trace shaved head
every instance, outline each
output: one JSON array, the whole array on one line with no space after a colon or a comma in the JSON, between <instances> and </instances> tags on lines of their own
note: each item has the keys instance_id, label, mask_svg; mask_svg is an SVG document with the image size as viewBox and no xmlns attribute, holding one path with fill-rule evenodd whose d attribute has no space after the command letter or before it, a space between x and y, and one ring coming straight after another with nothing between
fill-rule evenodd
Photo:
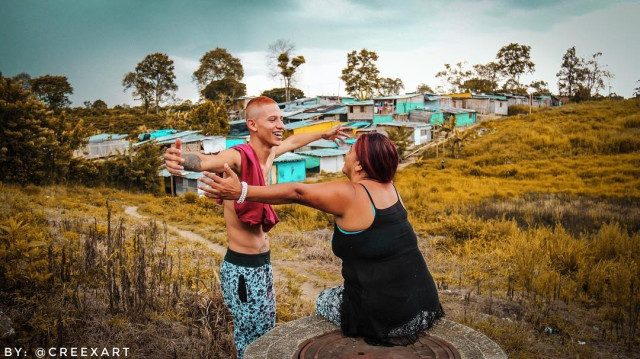
<instances>
[{"instance_id":1,"label":"shaved head","mask_svg":"<svg viewBox=\"0 0 640 359\"><path fill-rule=\"evenodd\" d=\"M249 119L249 118L256 119L260 117L261 109L264 105L278 104L274 100L268 97L264 96L260 96L252 99L248 102L246 109L246 118Z\"/></svg>"}]
</instances>

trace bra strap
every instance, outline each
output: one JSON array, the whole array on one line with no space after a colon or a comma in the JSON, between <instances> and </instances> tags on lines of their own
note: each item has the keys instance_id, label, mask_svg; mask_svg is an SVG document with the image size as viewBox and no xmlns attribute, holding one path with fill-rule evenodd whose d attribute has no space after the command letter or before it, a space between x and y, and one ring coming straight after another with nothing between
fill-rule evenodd
<instances>
[{"instance_id":1,"label":"bra strap","mask_svg":"<svg viewBox=\"0 0 640 359\"><path fill-rule=\"evenodd\" d=\"M375 204L369 191L366 186L363 185L365 184L359 183L365 190L367 193L367 194L369 197L373 207L375 208Z\"/></svg>"}]
</instances>

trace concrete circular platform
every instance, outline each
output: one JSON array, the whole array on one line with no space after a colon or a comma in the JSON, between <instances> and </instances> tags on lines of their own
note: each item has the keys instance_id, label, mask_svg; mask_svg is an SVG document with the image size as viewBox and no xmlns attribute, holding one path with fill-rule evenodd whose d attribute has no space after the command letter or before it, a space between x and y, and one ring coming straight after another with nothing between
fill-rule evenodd
<instances>
[{"instance_id":1,"label":"concrete circular platform","mask_svg":"<svg viewBox=\"0 0 640 359\"><path fill-rule=\"evenodd\" d=\"M367 344L360 338L349 338L342 336L338 327L318 316L312 316L299 319L275 328L248 346L245 352L245 359L265 359L302 358L448 358L475 359L507 359L506 354L496 343L483 334L463 325L444 319L439 320L430 330L420 336L419 341L408 347L391 347L371 346Z\"/></svg>"}]
</instances>

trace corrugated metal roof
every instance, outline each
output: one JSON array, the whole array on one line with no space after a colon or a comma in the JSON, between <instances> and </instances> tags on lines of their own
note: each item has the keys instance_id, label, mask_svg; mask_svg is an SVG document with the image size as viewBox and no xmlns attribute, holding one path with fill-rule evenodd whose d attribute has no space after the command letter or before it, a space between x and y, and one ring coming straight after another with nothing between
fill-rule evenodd
<instances>
[{"instance_id":1,"label":"corrugated metal roof","mask_svg":"<svg viewBox=\"0 0 640 359\"><path fill-rule=\"evenodd\" d=\"M346 114L347 112L346 106L344 105L339 105L322 112L325 114Z\"/></svg>"},{"instance_id":2,"label":"corrugated metal roof","mask_svg":"<svg viewBox=\"0 0 640 359\"><path fill-rule=\"evenodd\" d=\"M347 150L338 149L322 148L324 149L319 149L306 151L296 152L297 154L318 157L324 157L339 156L344 155L349 151Z\"/></svg>"},{"instance_id":3,"label":"corrugated metal roof","mask_svg":"<svg viewBox=\"0 0 640 359\"><path fill-rule=\"evenodd\" d=\"M377 124L377 126L385 126L404 127L431 127L431 125L427 123L421 122L398 121L390 121L392 122L388 122Z\"/></svg>"},{"instance_id":4,"label":"corrugated metal roof","mask_svg":"<svg viewBox=\"0 0 640 359\"><path fill-rule=\"evenodd\" d=\"M322 139L311 142L307 146L311 147L332 148L338 148L341 146L338 146L335 142L330 140L329 140ZM347 145L351 145L355 143L356 139L347 138L346 141Z\"/></svg>"},{"instance_id":5,"label":"corrugated metal roof","mask_svg":"<svg viewBox=\"0 0 640 359\"><path fill-rule=\"evenodd\" d=\"M383 100L398 99L402 99L414 97L419 96L424 96L421 94L414 93L410 94L398 95L379 97L376 97L372 100Z\"/></svg>"},{"instance_id":6,"label":"corrugated metal roof","mask_svg":"<svg viewBox=\"0 0 640 359\"><path fill-rule=\"evenodd\" d=\"M113 140L118 140L126 138L129 135L125 134L98 134L89 137L89 143L96 143Z\"/></svg>"},{"instance_id":7,"label":"corrugated metal roof","mask_svg":"<svg viewBox=\"0 0 640 359\"><path fill-rule=\"evenodd\" d=\"M288 152L287 152L274 159L274 163L285 162L304 161L305 159L304 157L294 153Z\"/></svg>"},{"instance_id":8,"label":"corrugated metal roof","mask_svg":"<svg viewBox=\"0 0 640 359\"><path fill-rule=\"evenodd\" d=\"M320 113L313 112L311 113L302 112L294 115L289 116L286 118L293 120L306 120L320 117L324 114Z\"/></svg>"},{"instance_id":9,"label":"corrugated metal roof","mask_svg":"<svg viewBox=\"0 0 640 359\"><path fill-rule=\"evenodd\" d=\"M189 179L198 179L204 176L202 172L198 172L184 171L184 170L180 172L182 172L182 176L179 177L181 177ZM159 173L160 176L165 177L170 177L172 174L167 171L166 169L162 169Z\"/></svg>"},{"instance_id":10,"label":"corrugated metal roof","mask_svg":"<svg viewBox=\"0 0 640 359\"><path fill-rule=\"evenodd\" d=\"M346 106L352 106L357 105L361 106L366 105L373 105L373 100L365 100L363 101L356 101L349 103L346 104Z\"/></svg>"},{"instance_id":11,"label":"corrugated metal roof","mask_svg":"<svg viewBox=\"0 0 640 359\"><path fill-rule=\"evenodd\" d=\"M201 135L196 135L201 131L197 130L192 130L190 131L181 131L170 135L159 137L149 140L139 142L133 145L136 146L152 141L155 141L156 143L160 143L164 144L173 142L175 139L180 138L185 142L189 141L190 142L195 141L205 137ZM195 136L201 137L199 139Z\"/></svg>"},{"instance_id":12,"label":"corrugated metal roof","mask_svg":"<svg viewBox=\"0 0 640 359\"><path fill-rule=\"evenodd\" d=\"M349 127L354 129L367 127L373 124L371 122L361 121L359 122L348 122L340 126L345 127Z\"/></svg>"}]
</instances>

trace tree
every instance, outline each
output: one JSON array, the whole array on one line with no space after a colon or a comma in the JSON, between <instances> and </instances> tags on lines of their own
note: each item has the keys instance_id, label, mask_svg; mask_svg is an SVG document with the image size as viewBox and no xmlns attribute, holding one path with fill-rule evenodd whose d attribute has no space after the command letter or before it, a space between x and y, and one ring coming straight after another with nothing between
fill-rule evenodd
<instances>
[{"instance_id":1,"label":"tree","mask_svg":"<svg viewBox=\"0 0 640 359\"><path fill-rule=\"evenodd\" d=\"M32 77L28 74L24 72L22 72L12 77L12 80L16 82L21 84L22 88L22 89L27 91L31 90L31 86L30 82Z\"/></svg>"},{"instance_id":2,"label":"tree","mask_svg":"<svg viewBox=\"0 0 640 359\"><path fill-rule=\"evenodd\" d=\"M638 87L634 89L634 97L638 98L639 96L640 98L640 86L638 86ZM640 84L640 80L639 80L636 82Z\"/></svg>"},{"instance_id":3,"label":"tree","mask_svg":"<svg viewBox=\"0 0 640 359\"><path fill-rule=\"evenodd\" d=\"M202 91L203 97L208 100L213 101L221 100L228 101L235 98L246 95L246 85L230 77L226 77L222 79L211 81Z\"/></svg>"},{"instance_id":4,"label":"tree","mask_svg":"<svg viewBox=\"0 0 640 359\"><path fill-rule=\"evenodd\" d=\"M601 66L598 61L597 58L601 56L603 52L598 52L593 54L591 60L583 60L584 66L584 83L583 85L587 91L588 99L598 95L600 90L604 89L605 85L604 79L610 79L614 77L612 73L604 68L607 66Z\"/></svg>"},{"instance_id":5,"label":"tree","mask_svg":"<svg viewBox=\"0 0 640 359\"><path fill-rule=\"evenodd\" d=\"M285 90L286 88L286 101L289 102L290 100L290 94L289 90L291 86L292 79L297 70L297 68L306 62L304 57L302 55L295 57L290 60L288 53L284 52L278 56L278 66L281 70L280 73L283 79L284 85Z\"/></svg>"},{"instance_id":6,"label":"tree","mask_svg":"<svg viewBox=\"0 0 640 359\"><path fill-rule=\"evenodd\" d=\"M379 81L378 95L383 96L387 96L398 95L403 88L404 90L404 85L401 79L399 78L394 79L390 78L381 78Z\"/></svg>"},{"instance_id":7,"label":"tree","mask_svg":"<svg viewBox=\"0 0 640 359\"><path fill-rule=\"evenodd\" d=\"M97 109L104 110L108 109L108 105L103 100L99 99L98 99L94 101L92 105L92 109Z\"/></svg>"},{"instance_id":8,"label":"tree","mask_svg":"<svg viewBox=\"0 0 640 359\"><path fill-rule=\"evenodd\" d=\"M269 73L271 77L275 79L280 76L281 69L278 65L278 59L281 54L286 53L289 57L295 49L295 44L291 41L287 39L279 39L268 45L267 58L267 65L269 69Z\"/></svg>"},{"instance_id":9,"label":"tree","mask_svg":"<svg viewBox=\"0 0 640 359\"><path fill-rule=\"evenodd\" d=\"M0 76L0 165L3 169L0 174L0 181L23 183L52 183L58 180L65 180L66 173L72 156L72 152L81 145L89 130L80 120L70 118L64 112L57 116L52 116L47 112L43 103L34 99L28 91L23 90L20 82Z\"/></svg>"},{"instance_id":10,"label":"tree","mask_svg":"<svg viewBox=\"0 0 640 359\"><path fill-rule=\"evenodd\" d=\"M483 82L490 90L485 92L493 93L497 89L501 80L501 76L500 65L495 62L490 62L486 64L477 64L473 66L474 71L476 79L484 80Z\"/></svg>"},{"instance_id":11,"label":"tree","mask_svg":"<svg viewBox=\"0 0 640 359\"><path fill-rule=\"evenodd\" d=\"M151 100L155 101L156 115L159 111L160 103L165 101L165 98L169 97L179 87L174 83L175 78L173 61L166 54L160 53L155 53L146 56L136 67L134 72L130 72L126 74L123 80L123 84L125 91L130 88L135 88L133 94L143 101L147 114L148 112L149 104Z\"/></svg>"},{"instance_id":12,"label":"tree","mask_svg":"<svg viewBox=\"0 0 640 359\"><path fill-rule=\"evenodd\" d=\"M579 88L580 83L583 81L585 73L584 74L583 61L576 54L575 45L567 50L563 56L560 70L556 75L558 79L558 85L560 96L567 96L571 98L575 96Z\"/></svg>"},{"instance_id":13,"label":"tree","mask_svg":"<svg viewBox=\"0 0 640 359\"><path fill-rule=\"evenodd\" d=\"M537 96L550 94L550 92L548 88L548 83L545 81L540 80L536 81L533 81L529 86L529 88L533 90L532 95Z\"/></svg>"},{"instance_id":14,"label":"tree","mask_svg":"<svg viewBox=\"0 0 640 359\"><path fill-rule=\"evenodd\" d=\"M459 62L453 66L449 64L444 64L445 69L435 74L436 78L438 78L444 83L449 85L449 87L445 87L441 85L439 87L440 92L458 93L464 91L464 82L471 76L472 72L464 68L466 62Z\"/></svg>"},{"instance_id":15,"label":"tree","mask_svg":"<svg viewBox=\"0 0 640 359\"><path fill-rule=\"evenodd\" d=\"M49 109L55 112L59 112L62 108L66 107L71 103L67 95L73 93L73 89L65 76L56 76L46 75L31 80L30 82L32 91L37 98L46 103Z\"/></svg>"},{"instance_id":16,"label":"tree","mask_svg":"<svg viewBox=\"0 0 640 359\"><path fill-rule=\"evenodd\" d=\"M225 102L221 100L214 102L208 100L196 107L190 112L189 123L192 128L200 129L206 135L220 135L224 136L228 135L230 126L229 123L229 116Z\"/></svg>"},{"instance_id":17,"label":"tree","mask_svg":"<svg viewBox=\"0 0 640 359\"><path fill-rule=\"evenodd\" d=\"M476 78L472 78L465 81L462 85L463 90L475 93L490 93L494 92L495 87L495 83L485 79Z\"/></svg>"},{"instance_id":18,"label":"tree","mask_svg":"<svg viewBox=\"0 0 640 359\"><path fill-rule=\"evenodd\" d=\"M217 48L206 53L200 60L200 66L193 74L193 79L201 89L207 86L213 81L225 79L225 78L232 79L238 82L244 77L244 72L243 67L239 59L234 57L223 48Z\"/></svg>"},{"instance_id":19,"label":"tree","mask_svg":"<svg viewBox=\"0 0 640 359\"><path fill-rule=\"evenodd\" d=\"M44 120L46 116L46 110L44 104L31 97L29 92L23 90L21 83L0 76L0 165L3 169L0 173L1 182L34 183L38 184L46 181L45 163L42 149L48 148L55 140L53 131L44 126Z\"/></svg>"},{"instance_id":20,"label":"tree","mask_svg":"<svg viewBox=\"0 0 640 359\"><path fill-rule=\"evenodd\" d=\"M424 83L422 83L416 87L416 93L435 93L433 89L428 85Z\"/></svg>"},{"instance_id":21,"label":"tree","mask_svg":"<svg viewBox=\"0 0 640 359\"><path fill-rule=\"evenodd\" d=\"M502 73L508 80L508 81L504 88L511 89L520 89L520 75L527 73L533 73L535 69L535 64L530 59L530 53L531 47L526 45L522 45L515 43L510 44L502 47L497 53L496 57Z\"/></svg>"},{"instance_id":22,"label":"tree","mask_svg":"<svg viewBox=\"0 0 640 359\"><path fill-rule=\"evenodd\" d=\"M404 157L404 155L411 143L410 140L413 134L413 130L411 128L404 126L391 128L387 133L388 137L394 144L396 148L400 162Z\"/></svg>"},{"instance_id":23,"label":"tree","mask_svg":"<svg viewBox=\"0 0 640 359\"><path fill-rule=\"evenodd\" d=\"M286 101L286 88L274 88L272 89L263 91L261 96L265 96L270 98L279 103ZM295 100L300 98L304 98L305 96L303 91L299 89L291 87L289 90L290 100Z\"/></svg>"},{"instance_id":24,"label":"tree","mask_svg":"<svg viewBox=\"0 0 640 359\"><path fill-rule=\"evenodd\" d=\"M373 97L375 92L379 85L379 80L378 76L379 72L375 63L378 59L378 55L374 51L370 51L363 49L359 52L353 51L347 54L347 67L343 69L341 78L345 83L345 89L348 94L361 100L369 99Z\"/></svg>"}]
</instances>

